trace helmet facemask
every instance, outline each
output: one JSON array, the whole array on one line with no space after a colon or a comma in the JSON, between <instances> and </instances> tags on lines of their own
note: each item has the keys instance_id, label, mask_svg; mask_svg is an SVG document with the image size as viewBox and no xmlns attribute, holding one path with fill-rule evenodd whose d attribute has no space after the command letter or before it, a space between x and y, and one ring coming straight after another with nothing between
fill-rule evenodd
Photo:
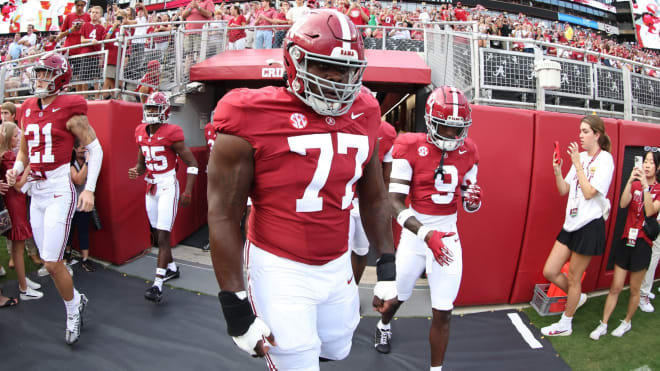
<instances>
[{"instance_id":1,"label":"helmet facemask","mask_svg":"<svg viewBox=\"0 0 660 371\"><path fill-rule=\"evenodd\" d=\"M468 134L468 130L472 123L472 121L465 121L460 117L449 116L447 119L442 119L434 117L426 112L425 116L425 120L427 128L427 141L442 150L447 151L453 151L462 146ZM445 130L438 130L442 127L453 127L459 129L456 136L453 138L440 134Z\"/></svg>"},{"instance_id":2,"label":"helmet facemask","mask_svg":"<svg viewBox=\"0 0 660 371\"><path fill-rule=\"evenodd\" d=\"M33 94L37 97L42 99L54 94L57 93L55 80L62 75L57 73L56 74L56 70L47 66L34 66L30 74L30 86ZM38 88L38 82L43 81L48 83L47 88ZM41 76L39 76L39 72L44 72Z\"/></svg>"},{"instance_id":3,"label":"helmet facemask","mask_svg":"<svg viewBox=\"0 0 660 371\"><path fill-rule=\"evenodd\" d=\"M355 58L329 56L307 52L296 45L292 45L289 50L296 70L296 76L290 87L294 94L305 103L311 107L320 115L333 116L340 116L348 112L360 91L362 84L362 77L368 61ZM348 75L347 83L329 80L308 72L310 62L323 64L338 68ZM337 50L338 55L342 50Z\"/></svg>"},{"instance_id":4,"label":"helmet facemask","mask_svg":"<svg viewBox=\"0 0 660 371\"><path fill-rule=\"evenodd\" d=\"M143 121L148 124L158 124L163 123L167 120L166 113L166 107L161 104L155 104L145 103L143 107Z\"/></svg>"}]
</instances>

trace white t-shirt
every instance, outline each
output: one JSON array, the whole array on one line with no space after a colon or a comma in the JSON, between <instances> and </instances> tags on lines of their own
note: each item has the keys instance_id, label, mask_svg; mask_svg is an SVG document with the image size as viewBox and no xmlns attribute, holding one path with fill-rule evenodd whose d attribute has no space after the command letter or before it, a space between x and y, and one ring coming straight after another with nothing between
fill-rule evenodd
<instances>
[{"instance_id":1,"label":"white t-shirt","mask_svg":"<svg viewBox=\"0 0 660 371\"><path fill-rule=\"evenodd\" d=\"M595 219L603 217L603 209L598 197L595 196L588 200L585 199L580 186L579 187L575 166L571 166L570 170L564 179L569 185L569 198L567 204L563 229L569 232L576 231ZM586 152L580 152L580 160L585 174L591 185L605 198L610 187L614 171L614 164L612 156L609 152L601 150L593 160ZM571 216L571 209L577 208L577 216Z\"/></svg>"},{"instance_id":2,"label":"white t-shirt","mask_svg":"<svg viewBox=\"0 0 660 371\"><path fill-rule=\"evenodd\" d=\"M310 8L305 5L304 5L300 7L293 7L288 11L286 15L286 19L294 23L299 19L310 12Z\"/></svg>"},{"instance_id":3,"label":"white t-shirt","mask_svg":"<svg viewBox=\"0 0 660 371\"><path fill-rule=\"evenodd\" d=\"M422 12L419 17L419 21L423 23L427 23L431 21L430 16L427 12Z\"/></svg>"}]
</instances>

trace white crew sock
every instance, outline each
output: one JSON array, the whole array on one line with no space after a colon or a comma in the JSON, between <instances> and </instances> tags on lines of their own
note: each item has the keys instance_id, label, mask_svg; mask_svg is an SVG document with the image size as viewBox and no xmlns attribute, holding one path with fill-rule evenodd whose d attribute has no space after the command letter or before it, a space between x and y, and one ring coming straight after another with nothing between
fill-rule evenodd
<instances>
[{"instance_id":1,"label":"white crew sock","mask_svg":"<svg viewBox=\"0 0 660 371\"><path fill-rule=\"evenodd\" d=\"M74 291L74 295L72 300L68 301L64 300L67 313L67 317L68 316L79 313L78 312L78 307L80 303L81 297L78 291L74 288L73 291Z\"/></svg>"},{"instance_id":2,"label":"white crew sock","mask_svg":"<svg viewBox=\"0 0 660 371\"><path fill-rule=\"evenodd\" d=\"M436 367L432 366L430 367L430 371L442 371L442 365L440 366L434 366Z\"/></svg>"},{"instance_id":3,"label":"white crew sock","mask_svg":"<svg viewBox=\"0 0 660 371\"><path fill-rule=\"evenodd\" d=\"M566 313L562 313L562 315L560 321L563 325L572 326L572 321L573 317L568 317L564 314Z\"/></svg>"},{"instance_id":4,"label":"white crew sock","mask_svg":"<svg viewBox=\"0 0 660 371\"><path fill-rule=\"evenodd\" d=\"M383 325L382 320L380 320L377 325L377 327L381 330L390 330L391 328L390 324L384 324Z\"/></svg>"},{"instance_id":5,"label":"white crew sock","mask_svg":"<svg viewBox=\"0 0 660 371\"><path fill-rule=\"evenodd\" d=\"M168 269L174 272L175 272L179 269L174 261L170 263L168 263L167 268Z\"/></svg>"}]
</instances>

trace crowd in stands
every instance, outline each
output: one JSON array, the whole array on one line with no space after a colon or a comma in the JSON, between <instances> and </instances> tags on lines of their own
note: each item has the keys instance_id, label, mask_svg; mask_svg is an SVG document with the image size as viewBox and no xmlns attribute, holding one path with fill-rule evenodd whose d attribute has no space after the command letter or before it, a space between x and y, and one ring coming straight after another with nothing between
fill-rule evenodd
<instances>
[{"instance_id":1,"label":"crowd in stands","mask_svg":"<svg viewBox=\"0 0 660 371\"><path fill-rule=\"evenodd\" d=\"M313 8L330 8L340 10L349 16L355 24L363 27L365 38L382 38L399 39L424 40L424 27L436 27L430 22L453 21L475 21L477 33L531 40L527 42L480 39L479 46L533 53L536 47L532 40L543 41L601 53L597 55L551 46L542 46L544 54L601 64L656 76L656 71L650 67L642 71L640 67L607 57L614 56L660 67L660 56L654 51L643 49L632 43L620 43L603 33L566 24L531 18L521 14L515 15L487 10L482 6L468 9L460 3L435 6L419 6L415 9L396 6L385 6L377 1L362 3L340 0L315 1L311 0L279 1L275 7L267 0L238 3L215 4L210 0L192 0L188 5L173 12L149 13L142 3L121 10L115 2L104 10L98 6L87 7L86 0L76 0L74 11L66 17L58 32L36 34L30 25L27 33L0 37L0 57L3 63L59 47L73 46L83 43L97 43L116 38L122 25L145 25L129 29L133 38L128 55L126 72L135 75L133 81L143 76L143 82L152 86L159 76L148 69L155 66L155 60L145 57L145 51L154 50L162 51L158 67L165 68L165 51L174 49L172 36L148 37L150 33L171 31L178 26L170 22L183 21L224 21L230 27L257 27L253 29L229 29L227 49L260 48L280 48L286 28ZM105 49L109 49L106 76L112 76L92 89L114 89L118 47L114 42L90 47L69 49L69 56ZM5 86L8 95L27 94L27 92L10 92L17 87L26 87L27 79L25 68L7 75ZM186 32L185 55L199 51L194 39L201 34L193 32L203 27L203 23L191 23L184 25ZM136 91L147 95L153 87L137 85ZM82 58L71 61L75 74L80 65L86 62ZM472 32L472 26L451 25L455 30ZM78 91L89 90L90 86L82 84L73 88ZM107 93L95 97L101 99L117 97ZM222 22L211 23L210 28L222 28ZM185 64L188 71L192 61L188 57ZM32 61L28 59L19 63L28 64Z\"/></svg>"}]
</instances>

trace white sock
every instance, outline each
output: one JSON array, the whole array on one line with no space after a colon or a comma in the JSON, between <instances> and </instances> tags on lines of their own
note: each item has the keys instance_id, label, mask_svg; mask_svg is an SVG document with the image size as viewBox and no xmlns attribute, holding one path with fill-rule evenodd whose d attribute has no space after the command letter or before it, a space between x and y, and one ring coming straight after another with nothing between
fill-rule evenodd
<instances>
[{"instance_id":1,"label":"white sock","mask_svg":"<svg viewBox=\"0 0 660 371\"><path fill-rule=\"evenodd\" d=\"M384 324L383 325L382 320L380 320L377 325L377 327L381 330L390 330L391 328L390 324Z\"/></svg>"},{"instance_id":2,"label":"white sock","mask_svg":"<svg viewBox=\"0 0 660 371\"><path fill-rule=\"evenodd\" d=\"M560 323L561 323L565 325L572 326L572 321L573 317L568 317L564 314L566 313L562 313L561 320L560 318Z\"/></svg>"},{"instance_id":3,"label":"white sock","mask_svg":"<svg viewBox=\"0 0 660 371\"><path fill-rule=\"evenodd\" d=\"M175 272L179 269L174 261L170 263L168 263L167 268L168 269L174 272Z\"/></svg>"},{"instance_id":4,"label":"white sock","mask_svg":"<svg viewBox=\"0 0 660 371\"><path fill-rule=\"evenodd\" d=\"M436 367L432 366L430 367L430 371L442 371L442 365L440 366L434 366Z\"/></svg>"},{"instance_id":5,"label":"white sock","mask_svg":"<svg viewBox=\"0 0 660 371\"><path fill-rule=\"evenodd\" d=\"M162 292L163 278L160 277L156 277L154 281L154 282L153 286L157 286Z\"/></svg>"},{"instance_id":6,"label":"white sock","mask_svg":"<svg viewBox=\"0 0 660 371\"><path fill-rule=\"evenodd\" d=\"M64 300L67 313L67 317L68 316L79 313L78 312L78 307L80 303L81 297L78 291L74 288L73 291L74 291L74 295L72 300L68 301Z\"/></svg>"}]
</instances>

